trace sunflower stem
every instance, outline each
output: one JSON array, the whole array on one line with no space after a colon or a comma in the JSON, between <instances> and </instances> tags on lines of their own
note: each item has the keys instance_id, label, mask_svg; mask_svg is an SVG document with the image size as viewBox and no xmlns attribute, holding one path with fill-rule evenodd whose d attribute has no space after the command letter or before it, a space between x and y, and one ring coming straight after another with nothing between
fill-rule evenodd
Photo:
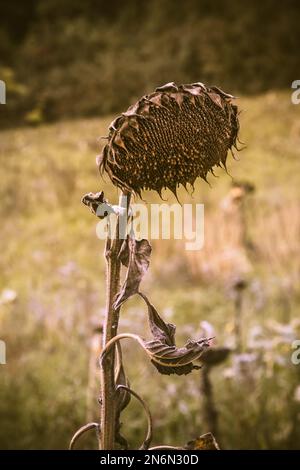
<instances>
[{"instance_id":1,"label":"sunflower stem","mask_svg":"<svg viewBox=\"0 0 300 470\"><path fill-rule=\"evenodd\" d=\"M121 263L118 257L123 242L124 234L120 233L120 225L121 227L120 215L118 215L114 238L109 230L107 237L105 250L106 268L106 277L107 281L106 290L106 309L103 327L103 349L113 337L117 335L120 309L114 309L113 304L120 287ZM116 424L116 399L117 397L115 379L115 348L113 347L101 363L100 368L101 380L100 401L101 405L100 420L99 448L102 450L111 450L115 449ZM119 205L126 208L128 211L130 200L130 193L123 192L120 197Z\"/></svg>"}]
</instances>

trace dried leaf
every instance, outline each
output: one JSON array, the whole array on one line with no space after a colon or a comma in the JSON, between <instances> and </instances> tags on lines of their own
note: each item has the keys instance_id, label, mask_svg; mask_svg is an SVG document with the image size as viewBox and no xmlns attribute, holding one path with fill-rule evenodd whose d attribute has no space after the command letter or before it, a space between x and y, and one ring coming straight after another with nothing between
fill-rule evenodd
<instances>
[{"instance_id":1,"label":"dried leaf","mask_svg":"<svg viewBox=\"0 0 300 470\"><path fill-rule=\"evenodd\" d=\"M121 413L128 405L130 401L130 394L123 389L119 392L118 399L117 408L119 413ZM117 386L121 385L124 386L129 387L129 382L126 376L124 369L123 364L121 363L115 378L115 382Z\"/></svg>"},{"instance_id":2,"label":"dried leaf","mask_svg":"<svg viewBox=\"0 0 300 470\"><path fill-rule=\"evenodd\" d=\"M130 384L126 376L122 361L122 353L120 344L118 342L117 347L117 368L115 376L115 381L116 387L118 391L117 401L116 420L116 434L115 438L117 443L126 450L128 449L128 442L121 433L121 428L122 424L120 418L122 412L128 405L131 399L131 395L126 388L129 388Z\"/></svg>"},{"instance_id":3,"label":"dried leaf","mask_svg":"<svg viewBox=\"0 0 300 470\"><path fill-rule=\"evenodd\" d=\"M86 205L86 206L90 208L91 212L101 219L103 219L111 213L115 213L115 211L114 206L111 206L104 197L104 193L102 190L101 192L93 193L92 192L85 194L82 198L82 203Z\"/></svg>"},{"instance_id":4,"label":"dried leaf","mask_svg":"<svg viewBox=\"0 0 300 470\"><path fill-rule=\"evenodd\" d=\"M143 298L146 303L148 307L149 326L152 334L155 339L163 342L170 346L175 346L175 339L176 325L169 323L165 323L148 299L143 293L138 294Z\"/></svg>"},{"instance_id":5,"label":"dried leaf","mask_svg":"<svg viewBox=\"0 0 300 470\"><path fill-rule=\"evenodd\" d=\"M98 423L92 422L81 427L73 436L70 442L69 449L69 450L73 450L76 442L80 437L88 431L92 429L95 429L97 434L97 439L99 439L100 429L100 427Z\"/></svg>"},{"instance_id":6,"label":"dried leaf","mask_svg":"<svg viewBox=\"0 0 300 470\"><path fill-rule=\"evenodd\" d=\"M204 434L194 440L189 441L186 445L184 449L191 450L220 450L220 449L217 442L212 433L208 433Z\"/></svg>"},{"instance_id":7,"label":"dried leaf","mask_svg":"<svg viewBox=\"0 0 300 470\"><path fill-rule=\"evenodd\" d=\"M145 412L146 412L148 425L147 428L147 434L142 444L139 449L140 450L146 450L148 449L152 439L153 429L152 418L149 407L148 406L144 400L140 397L140 395L135 392L128 387L122 385L118 385L117 390L118 390L122 389L127 391L128 393L132 395L140 402L143 407Z\"/></svg>"},{"instance_id":8,"label":"dried leaf","mask_svg":"<svg viewBox=\"0 0 300 470\"><path fill-rule=\"evenodd\" d=\"M92 212L96 215L97 210L100 204L101 205L107 202L105 198L104 197L104 192L102 191L100 192L94 193L90 192L86 194L82 197L82 203L89 207Z\"/></svg>"},{"instance_id":9,"label":"dried leaf","mask_svg":"<svg viewBox=\"0 0 300 470\"><path fill-rule=\"evenodd\" d=\"M118 257L121 262L124 266L128 267L129 264L130 254L128 243L128 236L123 242L121 246L121 248Z\"/></svg>"},{"instance_id":10,"label":"dried leaf","mask_svg":"<svg viewBox=\"0 0 300 470\"><path fill-rule=\"evenodd\" d=\"M178 447L166 445L157 445L159 446L155 446L148 449L149 450L151 451L156 450L184 450L186 449L182 447Z\"/></svg>"},{"instance_id":11,"label":"dried leaf","mask_svg":"<svg viewBox=\"0 0 300 470\"><path fill-rule=\"evenodd\" d=\"M127 299L138 292L140 283L148 269L150 261L151 250L151 246L148 240L144 239L138 241L131 237L127 237L127 243L122 246L120 254L123 264L128 264L128 267L124 283L113 305L114 309L118 309Z\"/></svg>"},{"instance_id":12,"label":"dried leaf","mask_svg":"<svg viewBox=\"0 0 300 470\"><path fill-rule=\"evenodd\" d=\"M209 346L209 342L205 339L201 339L198 341L189 340L183 347L179 348L175 346L168 346L164 343L158 340L154 340L145 342L145 347L148 353L151 357L153 363L160 373L167 375L173 374L180 375L185 375L196 369L200 369L201 367L193 364L193 361L197 360L205 349Z\"/></svg>"},{"instance_id":13,"label":"dried leaf","mask_svg":"<svg viewBox=\"0 0 300 470\"><path fill-rule=\"evenodd\" d=\"M177 348L175 342L175 333L176 329L175 325L164 322L154 307L149 301L145 295L140 294L147 304L148 308L149 325L154 339L149 341L144 342L144 346L153 363L160 373L168 375L173 374L181 375L190 373L194 369L199 369L200 367L193 364L193 361L197 360L206 349L210 346L209 339L203 338L197 341L190 340L181 348Z\"/></svg>"}]
</instances>

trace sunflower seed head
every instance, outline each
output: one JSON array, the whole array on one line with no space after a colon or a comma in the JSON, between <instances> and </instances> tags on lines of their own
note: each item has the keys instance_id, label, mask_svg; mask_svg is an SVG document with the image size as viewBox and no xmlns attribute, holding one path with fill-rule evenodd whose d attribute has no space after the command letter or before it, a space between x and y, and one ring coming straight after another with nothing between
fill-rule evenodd
<instances>
[{"instance_id":1,"label":"sunflower seed head","mask_svg":"<svg viewBox=\"0 0 300 470\"><path fill-rule=\"evenodd\" d=\"M239 129L238 110L231 102L234 97L225 93L216 87L210 88L199 82L188 85L177 85L172 82L156 89L154 93L145 96L112 122L109 128L108 142L103 149L99 165L101 172L106 171L114 184L124 190L132 191L140 195L142 190L154 190L160 193L166 187L175 193L181 183L184 187L188 183L193 186L197 176L206 180L208 172L213 172L213 166L226 166L227 151L235 147Z\"/></svg>"}]
</instances>

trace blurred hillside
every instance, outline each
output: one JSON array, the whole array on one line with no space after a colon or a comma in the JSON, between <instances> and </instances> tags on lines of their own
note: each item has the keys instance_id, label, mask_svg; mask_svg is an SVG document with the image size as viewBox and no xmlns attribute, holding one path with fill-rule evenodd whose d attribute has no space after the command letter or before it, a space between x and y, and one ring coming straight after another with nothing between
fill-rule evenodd
<instances>
[{"instance_id":1,"label":"blurred hillside","mask_svg":"<svg viewBox=\"0 0 300 470\"><path fill-rule=\"evenodd\" d=\"M179 196L183 202L205 202L205 247L199 252L186 252L180 241L154 241L150 270L143 282L143 289L166 320L178 324L178 345L203 334L203 323L213 331L218 346L234 346L235 299L232 284L236 276L244 280L241 344L243 353L233 355L213 372L215 399L219 416L219 438L224 448L300 448L300 368L291 362L291 342L299 337L300 277L299 246L300 220L299 208L300 140L299 109L291 103L289 93L270 92L240 99L242 138L248 147L238 154L240 162L228 157L229 173L236 179L246 179L257 188L249 197L242 213L247 224L247 240L238 238L242 224L235 210L229 212L228 197L232 179L222 169L217 171L218 178L209 177L212 188L199 180L193 198L182 191ZM0 369L0 448L66 448L73 431L88 420L98 419L97 391L93 379L96 375L96 352L100 339L92 335L101 320L105 303L103 244L95 235L96 219L79 201L84 193L103 189L108 200L116 204L118 192L109 182L100 180L95 164L95 156L99 151L98 137L105 133L112 116L102 119L87 119L43 125L36 129L31 128L2 131L0 135L0 160L2 172L0 182L1 251L0 264L0 338L7 342L7 364ZM202 415L203 398L200 392L201 370L186 377L161 377L134 344L126 343L124 347L125 366L132 385L149 404L154 413L155 443L182 444L193 437L210 430ZM134 297L123 309L121 319L121 331L131 331L149 338L144 304ZM124 431L132 446L141 443L145 423L139 404L132 401L123 418ZM146 202L160 201L156 195L145 193ZM92 436L82 446L96 446ZM174 196L165 194L171 204Z\"/></svg>"},{"instance_id":2,"label":"blurred hillside","mask_svg":"<svg viewBox=\"0 0 300 470\"><path fill-rule=\"evenodd\" d=\"M184 0L116 0L112 2L105 0L48 0L2 1L0 20L0 79L7 81L8 93L8 105L0 107L0 123L2 127L17 124L37 124L62 118L107 114L123 110L133 101L162 83L175 81L179 83L201 81L219 86L231 93L256 93L270 89L289 88L292 81L296 79L300 68L299 40L298 33L300 18L299 1L253 0L247 3L236 0Z\"/></svg>"}]
</instances>

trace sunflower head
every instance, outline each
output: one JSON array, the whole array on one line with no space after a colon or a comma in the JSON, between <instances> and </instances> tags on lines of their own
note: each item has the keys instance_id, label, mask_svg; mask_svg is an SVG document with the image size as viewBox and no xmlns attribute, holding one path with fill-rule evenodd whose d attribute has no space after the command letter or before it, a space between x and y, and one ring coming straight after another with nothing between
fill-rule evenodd
<instances>
[{"instance_id":1,"label":"sunflower head","mask_svg":"<svg viewBox=\"0 0 300 470\"><path fill-rule=\"evenodd\" d=\"M237 106L232 104L233 96L225 93L216 87L208 87L199 82L188 85L178 85L170 83L158 88L152 93L143 97L111 123L107 142L100 156L99 165L101 172L107 172L113 183L122 189L136 193L140 195L142 190L154 190L161 194L162 189L167 188L175 193L180 184L186 187L188 183L193 186L197 176L206 180L208 172L213 172L213 166L226 166L227 151L236 145L239 127Z\"/></svg>"}]
</instances>

